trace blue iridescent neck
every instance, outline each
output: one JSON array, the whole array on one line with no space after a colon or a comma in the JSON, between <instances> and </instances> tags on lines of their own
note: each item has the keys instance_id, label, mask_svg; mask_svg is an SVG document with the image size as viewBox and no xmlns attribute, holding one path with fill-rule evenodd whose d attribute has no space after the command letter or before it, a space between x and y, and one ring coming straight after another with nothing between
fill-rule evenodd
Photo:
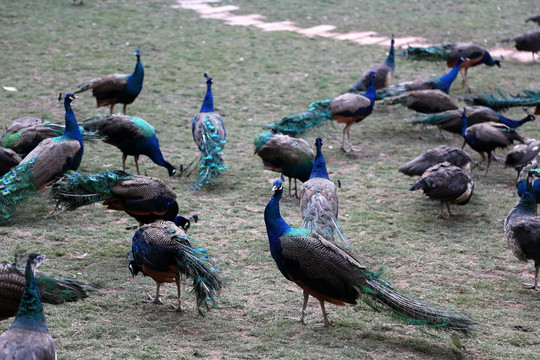
<instances>
[{"instance_id":1,"label":"blue iridescent neck","mask_svg":"<svg viewBox=\"0 0 540 360\"><path fill-rule=\"evenodd\" d=\"M370 82L369 86L367 90L364 94L365 97L369 98L372 105L373 105L375 100L376 94L376 89L375 85L374 76L372 75L370 75Z\"/></svg>"},{"instance_id":2,"label":"blue iridescent neck","mask_svg":"<svg viewBox=\"0 0 540 360\"><path fill-rule=\"evenodd\" d=\"M317 151L316 156L314 160L312 171L310 177L310 179L315 178L323 178L329 180L329 176L325 165L325 161L321 150L322 144L318 143L316 143L316 149Z\"/></svg>"},{"instance_id":3,"label":"blue iridescent neck","mask_svg":"<svg viewBox=\"0 0 540 360\"><path fill-rule=\"evenodd\" d=\"M211 88L212 83L211 81L207 81L207 90L200 112L205 113L210 113L214 112L213 99Z\"/></svg>"},{"instance_id":4,"label":"blue iridescent neck","mask_svg":"<svg viewBox=\"0 0 540 360\"><path fill-rule=\"evenodd\" d=\"M440 77L439 79L444 85L446 89L444 91L448 94L450 90L450 88L453 82L456 78L459 72L460 67L462 62L458 59L455 64L453 68L446 74Z\"/></svg>"},{"instance_id":5,"label":"blue iridescent neck","mask_svg":"<svg viewBox=\"0 0 540 360\"><path fill-rule=\"evenodd\" d=\"M526 190L521 197L517 205L516 206L517 210L523 213L531 214L535 214L536 206L536 200L535 193L533 189L533 185L527 180L526 185Z\"/></svg>"},{"instance_id":6,"label":"blue iridescent neck","mask_svg":"<svg viewBox=\"0 0 540 360\"><path fill-rule=\"evenodd\" d=\"M67 95L64 100L65 114L65 124L64 135L72 138L78 140L81 145L83 144L82 137L75 115L71 107L71 98L70 100Z\"/></svg>"},{"instance_id":7,"label":"blue iridescent neck","mask_svg":"<svg viewBox=\"0 0 540 360\"><path fill-rule=\"evenodd\" d=\"M497 113L500 122L512 128L516 128L529 121L533 120L534 118L528 115L524 118L520 120L514 120L507 118L502 115L498 113Z\"/></svg>"},{"instance_id":8,"label":"blue iridescent neck","mask_svg":"<svg viewBox=\"0 0 540 360\"><path fill-rule=\"evenodd\" d=\"M495 65L500 66L500 62L496 61L493 59L488 51L485 51L481 62L486 65L489 66L493 66Z\"/></svg>"},{"instance_id":9,"label":"blue iridescent neck","mask_svg":"<svg viewBox=\"0 0 540 360\"><path fill-rule=\"evenodd\" d=\"M46 330L45 317L44 318L43 308L39 292L33 271L32 271L30 262L27 262L25 272L25 278L26 284L16 317L11 327L16 328L32 327L32 328L40 330Z\"/></svg>"},{"instance_id":10,"label":"blue iridescent neck","mask_svg":"<svg viewBox=\"0 0 540 360\"><path fill-rule=\"evenodd\" d=\"M394 40L392 37L391 44L391 45L389 53L384 63L386 65L392 69L392 72L395 68L395 57L394 44Z\"/></svg>"},{"instance_id":11,"label":"blue iridescent neck","mask_svg":"<svg viewBox=\"0 0 540 360\"><path fill-rule=\"evenodd\" d=\"M137 60L136 65L134 71L128 78L127 87L131 90L136 91L134 92L139 92L142 90L144 77L144 69L141 61L140 60L140 55L137 55Z\"/></svg>"},{"instance_id":12,"label":"blue iridescent neck","mask_svg":"<svg viewBox=\"0 0 540 360\"><path fill-rule=\"evenodd\" d=\"M467 118L465 113L463 113L461 117L462 121L462 125L461 134L463 136L465 136L467 127L468 127L467 122Z\"/></svg>"},{"instance_id":13,"label":"blue iridescent neck","mask_svg":"<svg viewBox=\"0 0 540 360\"><path fill-rule=\"evenodd\" d=\"M283 189L276 191L267 205L265 209L264 216L265 223L269 240L270 243L274 243L285 232L291 228L284 220L281 216L279 206L279 202L282 196Z\"/></svg>"}]
</instances>

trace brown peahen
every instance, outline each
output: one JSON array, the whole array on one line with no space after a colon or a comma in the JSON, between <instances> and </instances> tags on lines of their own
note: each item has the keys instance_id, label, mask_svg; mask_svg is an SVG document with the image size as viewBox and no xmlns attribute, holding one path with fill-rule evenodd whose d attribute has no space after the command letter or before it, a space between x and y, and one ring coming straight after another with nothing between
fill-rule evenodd
<instances>
[{"instance_id":1,"label":"brown peahen","mask_svg":"<svg viewBox=\"0 0 540 360\"><path fill-rule=\"evenodd\" d=\"M75 116L71 107L71 103L76 97L71 94L67 94L64 99L65 115L65 129L63 135L44 140L25 157L18 166L14 167L0 179L0 224L14 213L17 203L25 198L26 194L44 189L47 185L56 180L66 171L78 169L83 155L83 140Z\"/></svg>"},{"instance_id":2,"label":"brown peahen","mask_svg":"<svg viewBox=\"0 0 540 360\"><path fill-rule=\"evenodd\" d=\"M488 122L476 124L469 127L467 121L467 114L465 108L462 114L462 135L465 141L470 147L481 155L481 161L474 164L474 167L478 166L480 162L486 161L485 153L487 153L487 165L485 175L487 175L492 157L492 152L498 148L505 148L514 142L514 140L524 143L527 140L521 136L512 128L501 123Z\"/></svg>"},{"instance_id":3,"label":"brown peahen","mask_svg":"<svg viewBox=\"0 0 540 360\"><path fill-rule=\"evenodd\" d=\"M43 303L58 305L67 302L73 302L89 297L89 292L96 291L96 289L88 285L72 279L43 273L35 272L35 278L36 284ZM23 294L26 282L24 273L14 264L4 264L0 266L0 321L16 315Z\"/></svg>"},{"instance_id":4,"label":"brown peahen","mask_svg":"<svg viewBox=\"0 0 540 360\"><path fill-rule=\"evenodd\" d=\"M506 167L512 167L519 173L523 167L533 160L536 159L540 151L540 141L534 139L526 138L523 143L517 145L507 153L505 159L504 163Z\"/></svg>"},{"instance_id":5,"label":"brown peahen","mask_svg":"<svg viewBox=\"0 0 540 360\"><path fill-rule=\"evenodd\" d=\"M169 186L159 178L137 175L132 175L119 170L111 170L96 174L89 174L74 172L69 172L61 179L51 186L51 196L56 202L56 207L53 213L55 215L67 210L74 210L79 207L103 201L104 205L109 209L124 211L139 222L139 226L159 220L173 221L185 229L191 224L183 216L177 216L179 208L176 201L177 195Z\"/></svg>"},{"instance_id":6,"label":"brown peahen","mask_svg":"<svg viewBox=\"0 0 540 360\"><path fill-rule=\"evenodd\" d=\"M264 132L254 138L254 145L255 153L262 158L264 169L281 173L289 178L289 196L291 196L291 179L294 179L295 185L295 192L294 196L297 197L297 179L305 183L309 178L312 171L315 154L310 146L305 140L298 138L293 138L287 135L275 134L268 132Z\"/></svg>"},{"instance_id":7,"label":"brown peahen","mask_svg":"<svg viewBox=\"0 0 540 360\"><path fill-rule=\"evenodd\" d=\"M0 147L0 176L2 176L6 173L12 168L20 163L22 159L21 158L16 152L10 149L6 148Z\"/></svg>"},{"instance_id":8,"label":"brown peahen","mask_svg":"<svg viewBox=\"0 0 540 360\"><path fill-rule=\"evenodd\" d=\"M399 168L399 171L404 174L410 176L421 176L429 168L435 165L446 161L455 166L462 168L466 173L470 173L472 162L470 155L461 149L444 145L440 145L440 146L424 151L417 157Z\"/></svg>"},{"instance_id":9,"label":"brown peahen","mask_svg":"<svg viewBox=\"0 0 540 360\"><path fill-rule=\"evenodd\" d=\"M394 36L392 35L389 52L385 61L381 64L375 65L368 68L360 77L355 83L354 85L349 88L349 92L355 92L366 91L370 84L370 75L373 71L375 74L374 80L376 89L381 89L389 86L392 79L395 68L395 57L394 40Z\"/></svg>"},{"instance_id":10,"label":"brown peahen","mask_svg":"<svg viewBox=\"0 0 540 360\"><path fill-rule=\"evenodd\" d=\"M535 268L535 276L533 284L523 284L527 288L539 291L538 282L538 276L540 268L540 219L536 214L536 203L535 192L533 189L533 180L540 178L540 169L529 170L526 182L526 189L517 203L507 216L504 225L504 229L507 242L514 254L520 261L527 262L533 259Z\"/></svg>"},{"instance_id":11,"label":"brown peahen","mask_svg":"<svg viewBox=\"0 0 540 360\"><path fill-rule=\"evenodd\" d=\"M133 73L129 75L117 74L113 74L100 78L93 79L79 86L75 93L83 92L92 89L92 95L96 98L97 108L106 106L110 106L110 114L113 114L114 106L118 103L123 104L123 114L126 114L127 105L133 103L140 93L143 87L144 75L144 69L140 59L141 53L139 48L134 53L137 59L136 65Z\"/></svg>"},{"instance_id":12,"label":"brown peahen","mask_svg":"<svg viewBox=\"0 0 540 360\"><path fill-rule=\"evenodd\" d=\"M534 54L540 51L540 30L532 30L512 38L508 38L501 41L506 42L515 41L515 48L519 51L530 51L532 54L532 59L534 63Z\"/></svg>"},{"instance_id":13,"label":"brown peahen","mask_svg":"<svg viewBox=\"0 0 540 360\"><path fill-rule=\"evenodd\" d=\"M47 327L41 299L34 274L36 269L46 257L44 255L34 254L30 254L26 263L25 276L26 283L20 304L14 321L9 329L0 336L0 358L14 360L28 360L32 359L47 360L56 360L57 358L55 345Z\"/></svg>"},{"instance_id":14,"label":"brown peahen","mask_svg":"<svg viewBox=\"0 0 540 360\"><path fill-rule=\"evenodd\" d=\"M398 96L384 98L383 100L379 102L382 105L391 105L400 104L412 110L423 113L436 113L459 108L448 94L440 90L416 90L414 91L410 91Z\"/></svg>"},{"instance_id":15,"label":"brown peahen","mask_svg":"<svg viewBox=\"0 0 540 360\"><path fill-rule=\"evenodd\" d=\"M440 201L440 212L437 218L444 218L444 205L446 204L449 216L452 216L449 204L466 205L470 200L474 190L474 182L467 172L460 167L451 164L447 161L429 167L410 188L409 191L422 190L432 201Z\"/></svg>"},{"instance_id":16,"label":"brown peahen","mask_svg":"<svg viewBox=\"0 0 540 360\"><path fill-rule=\"evenodd\" d=\"M303 219L302 227L312 231L316 231L329 241L333 241L336 236L339 242L347 246L351 246L343 233L337 219L338 215L338 200L336 187L329 177L322 151L322 138L317 138L315 142L316 154L309 180L303 183L299 191L300 201L300 212Z\"/></svg>"},{"instance_id":17,"label":"brown peahen","mask_svg":"<svg viewBox=\"0 0 540 360\"><path fill-rule=\"evenodd\" d=\"M129 269L134 277L140 272L156 281L156 295L153 299L150 295L151 302L158 304L163 304L160 299L160 288L162 283L169 282L175 282L177 287L178 301L178 306L172 306L177 311L183 311L181 300L181 275L184 275L192 281L193 291L196 296L197 309L202 316L201 308L205 307L207 311L212 307L216 307L215 298L224 285L219 273L219 271L211 262L206 248L195 248L191 243L192 239L186 236L184 231L171 222L159 220L153 223L144 226L137 230L132 239L132 254L133 258L129 263Z\"/></svg>"},{"instance_id":18,"label":"brown peahen","mask_svg":"<svg viewBox=\"0 0 540 360\"><path fill-rule=\"evenodd\" d=\"M303 291L303 304L300 318L295 319L305 325L306 310L309 296L315 297L320 303L323 319L321 326L326 327L332 325L326 312L325 301L336 305L357 304L357 300L362 300L377 311L384 311L409 324L422 325L441 330L447 330L467 334L473 331L474 321L452 309L431 306L398 292L387 282L380 277L380 272L372 272L350 254L333 243L326 240L319 234L303 228L294 228L287 224L280 214L279 204L283 191L282 180L276 180L273 185L274 194L264 210L264 217L271 254L279 270L285 278L297 284Z\"/></svg>"},{"instance_id":19,"label":"brown peahen","mask_svg":"<svg viewBox=\"0 0 540 360\"><path fill-rule=\"evenodd\" d=\"M143 119L120 114L114 115L104 115L83 119L81 125L85 130L103 136L103 141L116 147L122 151L122 168L125 172L125 165L127 156L130 155L134 156L137 174L140 175L140 171L138 161L140 155L144 155L150 158L154 163L167 169L169 176L173 177L177 169L164 159L159 144L154 127Z\"/></svg>"}]
</instances>

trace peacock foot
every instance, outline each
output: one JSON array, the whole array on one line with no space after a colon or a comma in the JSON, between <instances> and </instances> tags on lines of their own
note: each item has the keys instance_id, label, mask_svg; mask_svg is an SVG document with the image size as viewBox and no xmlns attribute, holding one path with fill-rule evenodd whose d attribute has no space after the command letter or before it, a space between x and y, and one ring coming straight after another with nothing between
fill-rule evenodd
<instances>
[{"instance_id":1,"label":"peacock foot","mask_svg":"<svg viewBox=\"0 0 540 360\"><path fill-rule=\"evenodd\" d=\"M361 151L361 148L355 148L351 146L350 145L349 149L344 149L346 148L342 146L341 148L343 152L349 153L350 151L354 151L356 152Z\"/></svg>"},{"instance_id":2,"label":"peacock foot","mask_svg":"<svg viewBox=\"0 0 540 360\"><path fill-rule=\"evenodd\" d=\"M307 325L305 321L304 316L303 316L299 318L295 317L282 317L285 319L294 320L303 324L303 325Z\"/></svg>"},{"instance_id":3,"label":"peacock foot","mask_svg":"<svg viewBox=\"0 0 540 360\"><path fill-rule=\"evenodd\" d=\"M172 309L172 310L169 311L174 312L178 312L182 313L187 309L183 306L179 305L180 306L171 305Z\"/></svg>"},{"instance_id":4,"label":"peacock foot","mask_svg":"<svg viewBox=\"0 0 540 360\"><path fill-rule=\"evenodd\" d=\"M537 291L540 292L540 288L536 285L538 284L522 283L522 286L526 289L532 289Z\"/></svg>"},{"instance_id":5,"label":"peacock foot","mask_svg":"<svg viewBox=\"0 0 540 360\"><path fill-rule=\"evenodd\" d=\"M325 327L332 327L335 325L332 322L328 321L327 323L323 323L317 324L315 326L316 328Z\"/></svg>"},{"instance_id":6,"label":"peacock foot","mask_svg":"<svg viewBox=\"0 0 540 360\"><path fill-rule=\"evenodd\" d=\"M152 297L149 293L148 295L149 299L147 300L143 300L143 302L150 303L159 304L157 305L162 305L164 304L159 297Z\"/></svg>"}]
</instances>

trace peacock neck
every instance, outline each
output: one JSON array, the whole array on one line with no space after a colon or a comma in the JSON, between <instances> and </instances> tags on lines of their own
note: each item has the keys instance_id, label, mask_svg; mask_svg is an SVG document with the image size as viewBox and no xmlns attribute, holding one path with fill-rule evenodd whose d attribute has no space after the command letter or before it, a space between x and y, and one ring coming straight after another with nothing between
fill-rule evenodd
<instances>
[{"instance_id":1,"label":"peacock neck","mask_svg":"<svg viewBox=\"0 0 540 360\"><path fill-rule=\"evenodd\" d=\"M83 145L82 136L74 113L71 107L70 99L65 99L64 103L65 109L65 126L64 135L72 138L78 140L81 146Z\"/></svg>"},{"instance_id":2,"label":"peacock neck","mask_svg":"<svg viewBox=\"0 0 540 360\"><path fill-rule=\"evenodd\" d=\"M520 120L514 120L507 118L500 114L497 114L499 118L500 122L512 128L516 128L527 122L532 120L532 117L528 115L524 118Z\"/></svg>"},{"instance_id":3,"label":"peacock neck","mask_svg":"<svg viewBox=\"0 0 540 360\"><path fill-rule=\"evenodd\" d=\"M458 60L452 69L446 74L440 77L439 80L444 84L445 90L444 90L448 95L451 86L453 82L456 78L459 72L460 66L461 66L461 62L462 61Z\"/></svg>"},{"instance_id":4,"label":"peacock neck","mask_svg":"<svg viewBox=\"0 0 540 360\"><path fill-rule=\"evenodd\" d=\"M211 91L211 87L212 83L211 82L207 82L207 90L200 112L205 113L210 113L214 112L213 100L213 96Z\"/></svg>"},{"instance_id":5,"label":"peacock neck","mask_svg":"<svg viewBox=\"0 0 540 360\"><path fill-rule=\"evenodd\" d=\"M384 63L386 65L394 71L395 67L395 58L394 43L394 39L392 39L389 53Z\"/></svg>"},{"instance_id":6,"label":"peacock neck","mask_svg":"<svg viewBox=\"0 0 540 360\"><path fill-rule=\"evenodd\" d=\"M461 134L464 138L466 134L466 130L468 126L467 123L467 119L465 114L462 114L461 118L462 122Z\"/></svg>"},{"instance_id":7,"label":"peacock neck","mask_svg":"<svg viewBox=\"0 0 540 360\"><path fill-rule=\"evenodd\" d=\"M364 95L366 97L370 100L370 103L372 107L374 104L375 99L376 95L376 89L375 84L374 77L372 74L370 77L370 83L368 88Z\"/></svg>"},{"instance_id":8,"label":"peacock neck","mask_svg":"<svg viewBox=\"0 0 540 360\"><path fill-rule=\"evenodd\" d=\"M321 146L322 145L317 144L317 151L316 156L314 160L312 171L310 177L310 179L315 178L323 178L329 180L329 176L325 165L325 161L322 153Z\"/></svg>"},{"instance_id":9,"label":"peacock neck","mask_svg":"<svg viewBox=\"0 0 540 360\"><path fill-rule=\"evenodd\" d=\"M523 214L534 215L536 211L536 200L535 195L532 184L526 183L527 188L521 197L517 205L515 206L514 211L515 213L523 215Z\"/></svg>"},{"instance_id":10,"label":"peacock neck","mask_svg":"<svg viewBox=\"0 0 540 360\"><path fill-rule=\"evenodd\" d=\"M137 60L135 68L133 73L128 77L127 86L130 91L139 92L142 90L143 83L144 77L144 69L141 61L140 60L140 55L137 55Z\"/></svg>"},{"instance_id":11,"label":"peacock neck","mask_svg":"<svg viewBox=\"0 0 540 360\"><path fill-rule=\"evenodd\" d=\"M26 264L25 275L26 284L16 317L11 327L14 328L23 328L30 327L34 329L47 330L41 299L33 271L29 262Z\"/></svg>"},{"instance_id":12,"label":"peacock neck","mask_svg":"<svg viewBox=\"0 0 540 360\"><path fill-rule=\"evenodd\" d=\"M488 51L485 51L482 58L482 63L488 66L493 66L497 64L491 56Z\"/></svg>"},{"instance_id":13,"label":"peacock neck","mask_svg":"<svg viewBox=\"0 0 540 360\"><path fill-rule=\"evenodd\" d=\"M264 217L265 223L272 253L274 248L273 246L281 235L285 232L291 228L285 221L281 216L279 206L279 202L282 196L282 190L277 190L265 208Z\"/></svg>"}]
</instances>

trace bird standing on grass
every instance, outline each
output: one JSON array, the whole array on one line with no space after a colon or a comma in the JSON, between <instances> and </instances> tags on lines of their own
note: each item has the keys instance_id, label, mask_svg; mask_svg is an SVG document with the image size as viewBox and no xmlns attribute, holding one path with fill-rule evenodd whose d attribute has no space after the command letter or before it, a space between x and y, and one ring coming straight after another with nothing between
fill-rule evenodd
<instances>
[{"instance_id":1,"label":"bird standing on grass","mask_svg":"<svg viewBox=\"0 0 540 360\"><path fill-rule=\"evenodd\" d=\"M117 74L108 75L102 78L93 79L79 86L75 93L83 92L92 89L92 95L96 98L97 108L106 106L110 106L110 114L113 114L114 108L117 103L123 104L123 114L126 114L127 105L133 103L140 93L143 87L144 75L144 69L140 59L141 53L138 48L134 54L137 59L136 65L133 73L129 75Z\"/></svg>"},{"instance_id":2,"label":"bird standing on grass","mask_svg":"<svg viewBox=\"0 0 540 360\"><path fill-rule=\"evenodd\" d=\"M399 171L404 174L410 176L421 176L429 168L435 165L446 161L455 166L462 168L465 172L470 173L471 167L471 157L464 151L458 148L446 146L447 145L440 145L438 147L424 151L417 157L399 168Z\"/></svg>"},{"instance_id":3,"label":"bird standing on grass","mask_svg":"<svg viewBox=\"0 0 540 360\"><path fill-rule=\"evenodd\" d=\"M45 259L45 255L33 254L29 254L25 271L25 277L26 283L23 294L16 317L10 329L0 336L0 359L27 360L33 359L40 360L56 360L57 356L54 342L48 330L45 319L42 303L34 274L36 269L41 263Z\"/></svg>"},{"instance_id":4,"label":"bird standing on grass","mask_svg":"<svg viewBox=\"0 0 540 360\"><path fill-rule=\"evenodd\" d=\"M534 54L540 51L540 30L532 30L534 31L529 31L520 35L502 40L502 42L506 42L515 41L515 48L519 51L531 51L533 63L535 61Z\"/></svg>"},{"instance_id":5,"label":"bird standing on grass","mask_svg":"<svg viewBox=\"0 0 540 360\"><path fill-rule=\"evenodd\" d=\"M392 79L395 68L395 61L394 38L392 34L389 52L387 57L385 61L381 64L376 65L372 66L366 70L356 82L349 90L349 92L356 92L365 91L369 88L370 82L370 76L371 72L375 72L375 88L380 89L388 87Z\"/></svg>"}]
</instances>

